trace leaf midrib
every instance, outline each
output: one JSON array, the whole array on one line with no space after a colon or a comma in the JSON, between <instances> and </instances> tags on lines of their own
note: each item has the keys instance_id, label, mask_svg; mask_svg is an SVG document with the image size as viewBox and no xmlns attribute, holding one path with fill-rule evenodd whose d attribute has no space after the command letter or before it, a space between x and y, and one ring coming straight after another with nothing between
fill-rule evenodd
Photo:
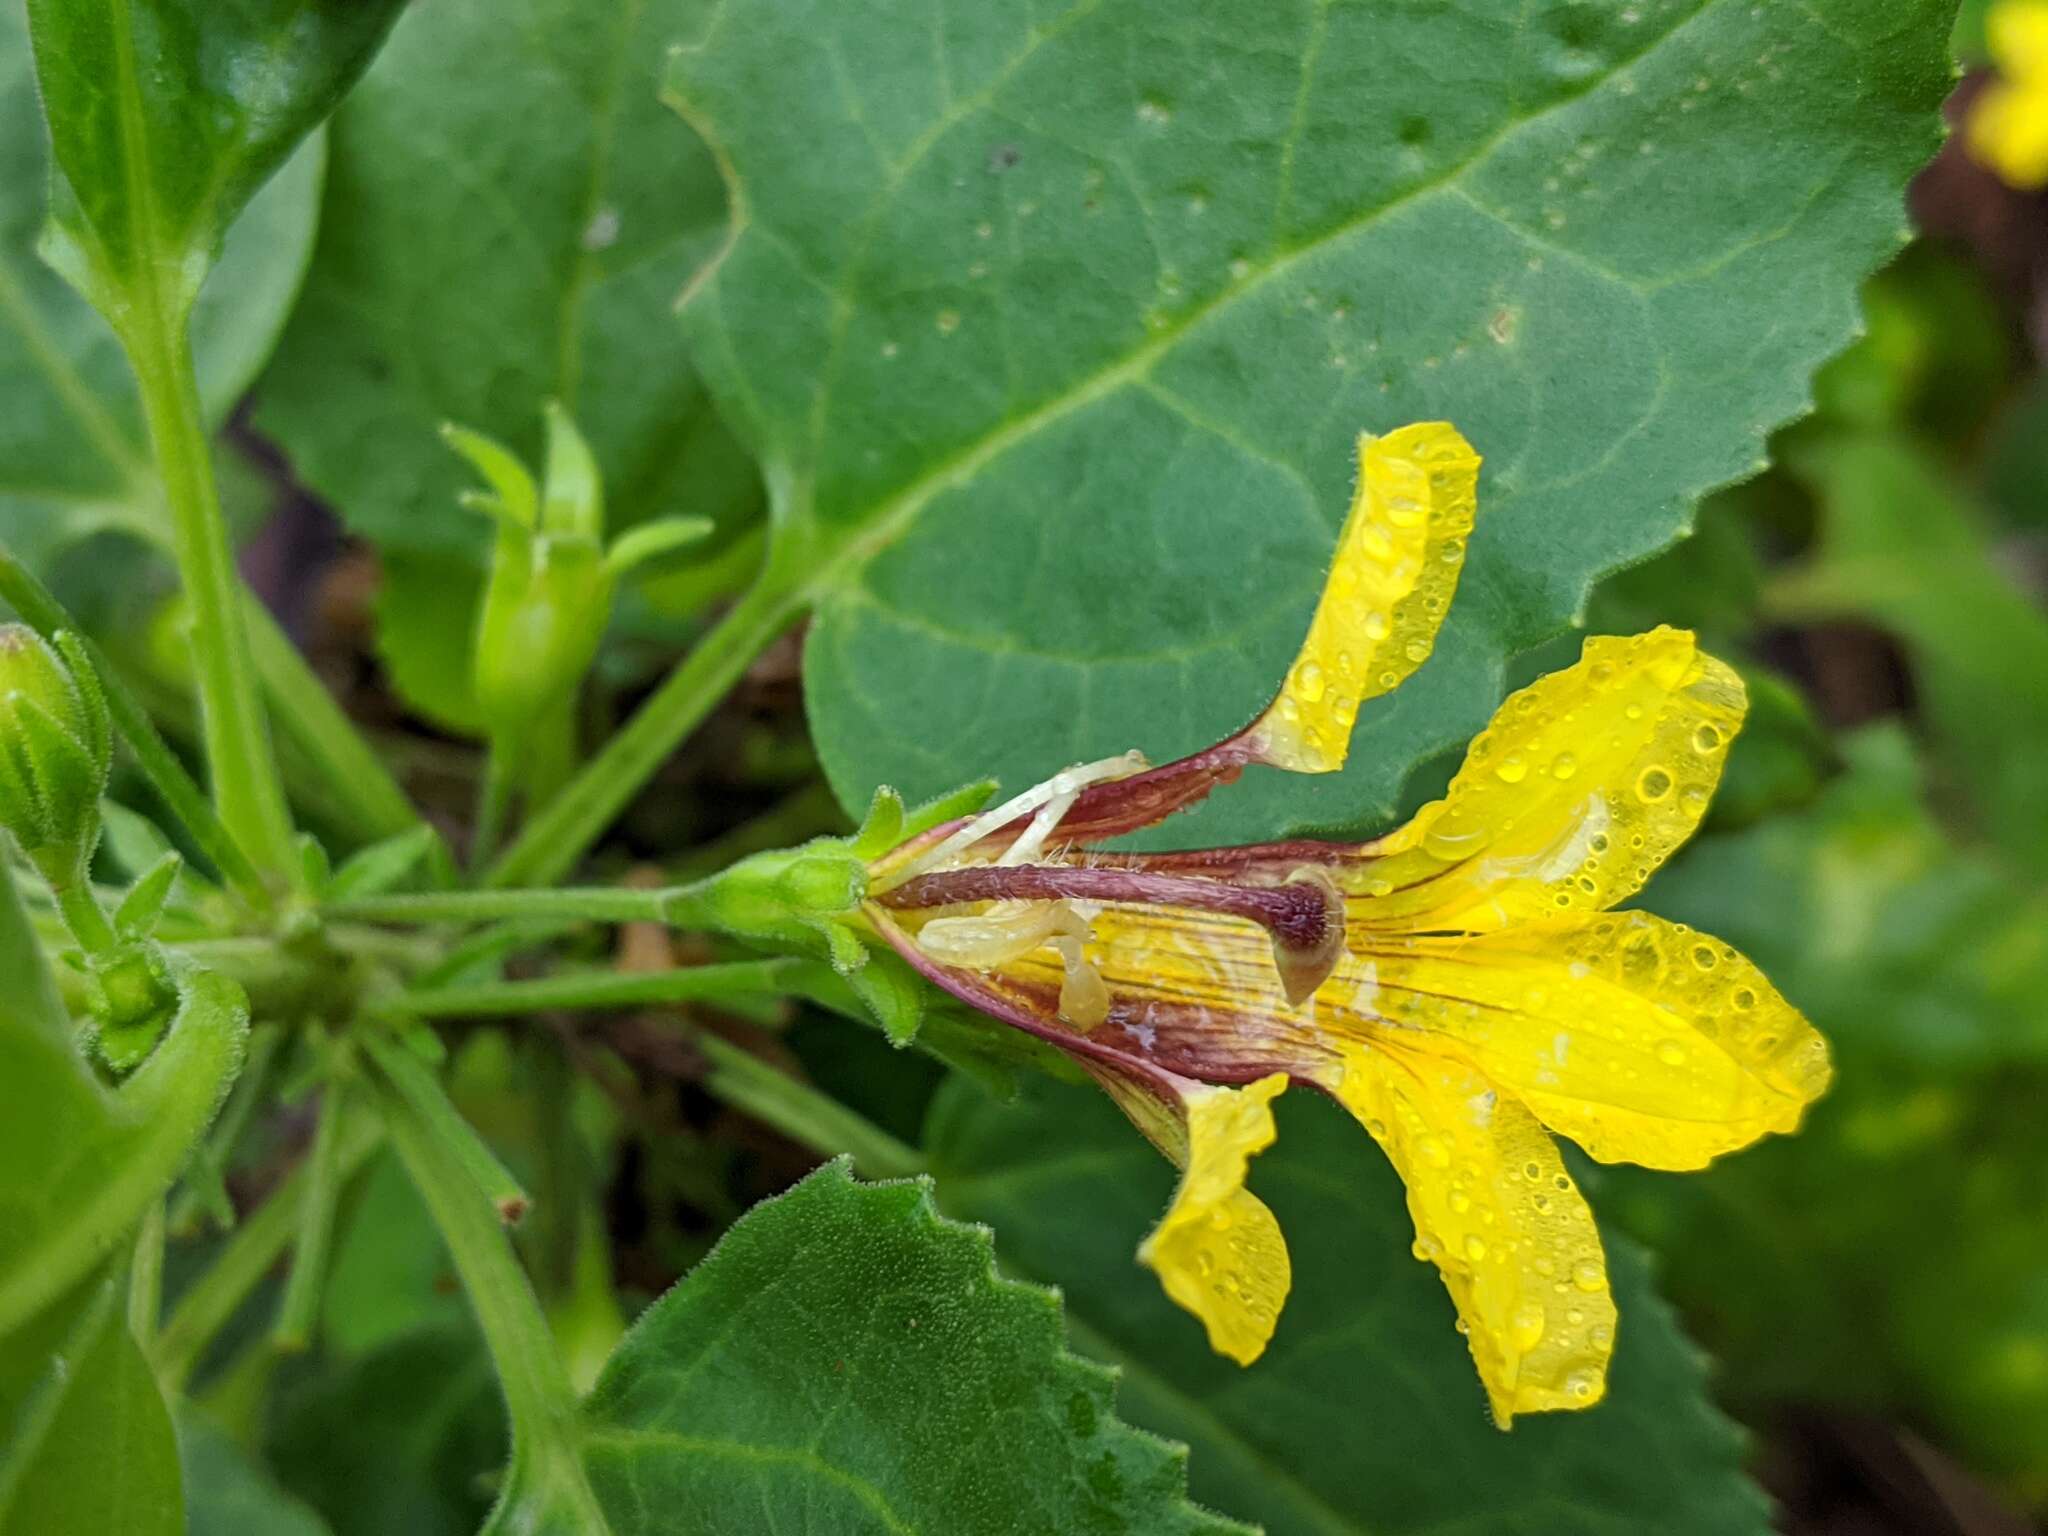
<instances>
[{"instance_id":1,"label":"leaf midrib","mask_svg":"<svg viewBox=\"0 0 2048 1536\"><path fill-rule=\"evenodd\" d=\"M1056 422L1141 380L1189 335L1334 243L1371 227L1433 194L1452 188L1532 124L1569 109L1675 41L1725 1L1701 1L1645 45L1540 108L1511 117L1462 160L1384 200L1267 256L1262 265L1194 308L1121 359L1102 368L1020 416L998 426L876 504L866 515L847 519L854 530L834 540L828 533L816 546L824 552L800 589L804 602L818 606L871 559L899 539L937 496L971 481L988 464ZM747 210L751 205L726 150L713 142L714 158L727 176L734 209ZM696 302L717 283L715 269L692 283L684 303ZM790 508L792 520L816 526L815 506L806 504ZM813 494L815 463L795 477L804 499ZM931 132L919 139L912 160L928 152L945 135ZM713 260L720 264L746 232L742 229ZM690 118L711 138L700 113Z\"/></svg>"}]
</instances>

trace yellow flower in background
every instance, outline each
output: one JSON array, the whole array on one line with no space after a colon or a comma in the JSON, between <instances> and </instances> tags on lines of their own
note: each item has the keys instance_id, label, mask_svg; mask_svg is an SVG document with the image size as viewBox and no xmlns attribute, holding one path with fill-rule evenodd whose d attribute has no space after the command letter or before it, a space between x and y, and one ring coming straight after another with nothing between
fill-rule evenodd
<instances>
[{"instance_id":1,"label":"yellow flower in background","mask_svg":"<svg viewBox=\"0 0 2048 1536\"><path fill-rule=\"evenodd\" d=\"M2048 0L2000 0L1986 15L1987 42L2000 76L1976 97L1967 128L1967 141L1972 155L2017 189L2032 190L2048 185Z\"/></svg>"},{"instance_id":2,"label":"yellow flower in background","mask_svg":"<svg viewBox=\"0 0 2048 1536\"><path fill-rule=\"evenodd\" d=\"M1254 765L1321 773L1341 768L1361 704L1398 686L1426 657L1454 590L1474 516L1478 457L1448 424L1422 424L1360 442L1360 485L1306 641L1274 703L1250 727L1203 753L1154 769L1135 754L1071 769L987 813L917 836L872 865L866 918L910 963L961 1000L1061 1047L1100 1082L1183 1173L1174 1202L1139 1254L1220 1351L1247 1365L1267 1347L1292 1280L1278 1221L1245 1186L1249 1160L1276 1137L1272 1101L1292 1083L1322 1089L1383 1147L1406 1183L1418 1254L1442 1272L1499 1424L1522 1412L1590 1406L1601 1398L1617 1324L1599 1233L1549 1134L1567 1135L1597 1159L1684 1170L1796 1123L1830 1077L1825 1042L1745 958L1716 940L1641 912L1612 913L1699 824L1746 706L1740 678L1678 630L1587 641L1580 662L1511 696L1477 740L1445 796L1389 836L1362 845L1305 840L1167 854L1107 854L1091 846L1163 819Z\"/></svg>"}]
</instances>

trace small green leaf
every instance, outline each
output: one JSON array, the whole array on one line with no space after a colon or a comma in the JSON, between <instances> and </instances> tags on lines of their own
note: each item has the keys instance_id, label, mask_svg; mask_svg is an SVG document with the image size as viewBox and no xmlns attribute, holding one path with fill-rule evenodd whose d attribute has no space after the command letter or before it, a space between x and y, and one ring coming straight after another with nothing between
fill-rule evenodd
<instances>
[{"instance_id":1,"label":"small green leaf","mask_svg":"<svg viewBox=\"0 0 2048 1536\"><path fill-rule=\"evenodd\" d=\"M440 840L438 831L424 823L366 848L351 856L335 873L324 894L327 899L335 901L384 893L395 889L419 868Z\"/></svg>"},{"instance_id":2,"label":"small green leaf","mask_svg":"<svg viewBox=\"0 0 2048 1536\"><path fill-rule=\"evenodd\" d=\"M119 936L131 942L147 938L152 934L183 871L183 856L169 850L152 866L136 879L129 891L123 897L114 915L114 925Z\"/></svg>"},{"instance_id":3,"label":"small green leaf","mask_svg":"<svg viewBox=\"0 0 2048 1536\"><path fill-rule=\"evenodd\" d=\"M360 0L340 7L309 0L257 0L228 9L199 0L29 0L29 22L53 156L47 257L120 328L133 307L182 316L190 306L236 215L333 106L374 52L403 0Z\"/></svg>"},{"instance_id":4,"label":"small green leaf","mask_svg":"<svg viewBox=\"0 0 2048 1536\"><path fill-rule=\"evenodd\" d=\"M20 1328L0 1336L0 1530L25 1536L183 1536L177 1445L172 1422L154 1375L128 1329L124 1265L85 1280Z\"/></svg>"},{"instance_id":5,"label":"small green leaf","mask_svg":"<svg viewBox=\"0 0 2048 1536\"><path fill-rule=\"evenodd\" d=\"M607 1367L585 1407L585 1464L617 1536L687 1529L708 1536L786 1528L853 1532L1010 1533L1018 1530L1239 1533L1243 1528L1185 1501L1185 1453L1116 1419L1113 1374L1065 1353L1058 1298L995 1273L987 1234L939 1218L922 1183L857 1184L841 1161L751 1212L685 1280L641 1317Z\"/></svg>"},{"instance_id":6,"label":"small green leaf","mask_svg":"<svg viewBox=\"0 0 2048 1536\"><path fill-rule=\"evenodd\" d=\"M1295 1281L1270 1349L1248 1369L1210 1352L1199 1326L1171 1304L1133 1254L1166 1205L1175 1173L1096 1090L1038 1083L1004 1107L957 1081L935 1103L926 1138L944 1208L994 1225L1004 1265L1063 1290L1075 1347L1129 1373L1124 1410L1140 1424L1190 1443L1192 1492L1208 1504L1263 1523L1268 1536L1323 1536L1453 1528L1465 1536L1586 1536L1615 1531L1657 1531L1662 1536L1762 1536L1769 1526L1767 1501L1741 1474L1741 1437L1708 1400L1700 1356L1678 1331L1633 1248L1609 1235L1610 1266L1621 1321L1606 1401L1587 1412L1520 1416L1506 1435L1491 1427L1451 1305L1429 1266L1412 1256L1414 1233L1398 1178L1361 1128L1312 1094L1290 1094L1278 1107L1279 1141L1255 1163L1251 1185L1282 1221Z\"/></svg>"}]
</instances>

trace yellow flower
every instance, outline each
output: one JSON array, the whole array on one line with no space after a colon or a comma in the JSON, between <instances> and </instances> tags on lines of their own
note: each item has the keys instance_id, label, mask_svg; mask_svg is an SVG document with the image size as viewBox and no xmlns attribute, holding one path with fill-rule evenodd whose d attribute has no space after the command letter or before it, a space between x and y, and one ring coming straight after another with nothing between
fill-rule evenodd
<instances>
[{"instance_id":1,"label":"yellow flower","mask_svg":"<svg viewBox=\"0 0 2048 1536\"><path fill-rule=\"evenodd\" d=\"M1164 818L1255 764L1318 773L1341 767L1359 708L1420 666L1452 596L1474 514L1478 458L1451 426L1426 423L1360 442L1360 486L1307 639L1274 704L1237 736L1182 761L1150 769L1135 754L1069 770L989 812L916 837L872 865L866 919L923 974L978 1009L1054 1043L1085 1067L1185 1174L1170 1210L1139 1251L1172 1298L1204 1321L1213 1347L1247 1365L1266 1348L1290 1283L1289 1256L1273 1214L1244 1187L1249 1159L1275 1138L1271 1101L1291 1083L1321 1089L1353 1114L1391 1158L1406 1184L1418 1255L1436 1264L1457 1308L1496 1417L1600 1400L1616 1322L1599 1235L1549 1133L1568 1135L1596 1159L1689 1170L1772 1131L1790 1131L1830 1076L1825 1043L1748 961L1718 941L1641 912L1612 913L1698 825L1746 706L1740 678L1678 630L1587 641L1580 662L1512 696L1477 740L1446 795L1389 836L1359 845L1305 840L1157 855L1107 854L1089 846Z\"/></svg>"},{"instance_id":2,"label":"yellow flower","mask_svg":"<svg viewBox=\"0 0 2048 1536\"><path fill-rule=\"evenodd\" d=\"M1974 103L1968 126L1968 145L1973 155L2011 185L2026 191L2048 186L2048 0L1998 0L1986 17L1987 43L2001 77L1986 86Z\"/></svg>"}]
</instances>

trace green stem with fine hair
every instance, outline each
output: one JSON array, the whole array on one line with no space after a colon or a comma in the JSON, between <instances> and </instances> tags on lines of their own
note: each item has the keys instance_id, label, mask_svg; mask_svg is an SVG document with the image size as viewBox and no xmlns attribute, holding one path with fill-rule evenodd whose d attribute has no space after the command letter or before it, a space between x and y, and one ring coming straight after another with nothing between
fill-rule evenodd
<instances>
[{"instance_id":1,"label":"green stem with fine hair","mask_svg":"<svg viewBox=\"0 0 2048 1536\"><path fill-rule=\"evenodd\" d=\"M228 830L258 868L285 884L303 882L293 829L259 693L246 630L241 585L230 550L194 375L186 314L147 284L141 300L121 331L140 394L171 518L173 551L192 618L192 652L215 805Z\"/></svg>"},{"instance_id":2,"label":"green stem with fine hair","mask_svg":"<svg viewBox=\"0 0 2048 1536\"><path fill-rule=\"evenodd\" d=\"M751 995L786 993L801 972L815 964L795 957L699 965L651 972L590 971L564 973L538 979L445 986L406 992L390 999L391 1010L414 1018L508 1016L551 1010L632 1008Z\"/></svg>"},{"instance_id":3,"label":"green stem with fine hair","mask_svg":"<svg viewBox=\"0 0 2048 1536\"><path fill-rule=\"evenodd\" d=\"M322 910L329 919L400 924L471 924L523 919L553 919L610 923L667 920L670 892L614 887L569 887L560 889L457 891L375 896L332 903Z\"/></svg>"},{"instance_id":4,"label":"green stem with fine hair","mask_svg":"<svg viewBox=\"0 0 2048 1536\"><path fill-rule=\"evenodd\" d=\"M419 824L420 816L383 760L332 696L270 612L254 595L243 591L254 668L276 711L279 733L289 736L318 775L334 806L348 816L351 830L366 843L399 835Z\"/></svg>"},{"instance_id":5,"label":"green stem with fine hair","mask_svg":"<svg viewBox=\"0 0 2048 1536\"><path fill-rule=\"evenodd\" d=\"M380 1076L373 1081L393 1143L437 1225L467 1293L492 1358L507 1407L512 1440L510 1469L486 1532L563 1528L600 1536L610 1527L584 1472L580 1457L575 1395L542 1308L505 1232L482 1197L473 1176L414 1098Z\"/></svg>"},{"instance_id":6,"label":"green stem with fine hair","mask_svg":"<svg viewBox=\"0 0 2048 1536\"><path fill-rule=\"evenodd\" d=\"M272 1268L300 1230L301 1210L313 1182L309 1169L303 1165L259 1207L241 1221L209 1267L183 1291L157 1339L154 1359L166 1389L175 1390L183 1386L213 1339ZM368 1160L382 1138L382 1128L370 1116L356 1116L343 1134L333 1173L337 1187L343 1187Z\"/></svg>"}]
</instances>

